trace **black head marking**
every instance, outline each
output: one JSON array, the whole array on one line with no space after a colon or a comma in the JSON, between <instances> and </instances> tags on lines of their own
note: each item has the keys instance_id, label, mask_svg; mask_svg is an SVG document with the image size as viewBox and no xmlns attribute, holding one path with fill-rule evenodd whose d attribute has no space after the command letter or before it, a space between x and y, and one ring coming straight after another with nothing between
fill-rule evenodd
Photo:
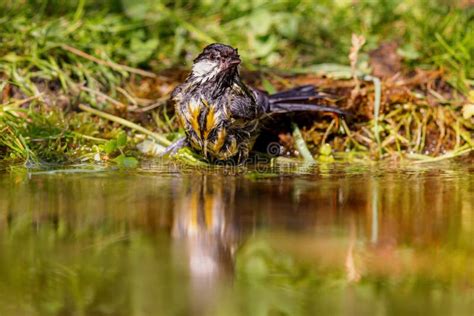
<instances>
[{"instance_id":1,"label":"black head marking","mask_svg":"<svg viewBox=\"0 0 474 316\"><path fill-rule=\"evenodd\" d=\"M238 53L238 50L228 45L218 43L214 43L207 46L203 50L194 61L195 63L204 59L216 61L231 60L236 62L240 62L240 57Z\"/></svg>"}]
</instances>

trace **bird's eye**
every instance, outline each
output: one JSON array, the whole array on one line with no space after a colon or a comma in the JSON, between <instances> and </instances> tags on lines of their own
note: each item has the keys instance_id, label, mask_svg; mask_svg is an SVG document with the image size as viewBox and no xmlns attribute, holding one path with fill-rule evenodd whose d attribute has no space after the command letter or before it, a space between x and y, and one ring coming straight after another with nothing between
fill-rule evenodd
<instances>
[{"instance_id":1,"label":"bird's eye","mask_svg":"<svg viewBox=\"0 0 474 316\"><path fill-rule=\"evenodd\" d=\"M212 60L217 60L219 57L217 53L211 53L210 58Z\"/></svg>"}]
</instances>

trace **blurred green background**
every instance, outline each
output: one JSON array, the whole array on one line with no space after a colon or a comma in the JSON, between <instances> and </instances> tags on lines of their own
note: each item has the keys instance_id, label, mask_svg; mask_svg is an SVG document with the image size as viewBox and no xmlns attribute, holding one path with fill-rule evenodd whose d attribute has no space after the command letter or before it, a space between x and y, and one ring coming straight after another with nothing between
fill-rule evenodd
<instances>
[{"instance_id":1,"label":"blurred green background","mask_svg":"<svg viewBox=\"0 0 474 316\"><path fill-rule=\"evenodd\" d=\"M2 0L0 24L0 56L3 55L2 62L20 62L19 57L38 58L48 63L51 56L60 65L69 61L64 51L57 49L62 44L67 44L101 58L109 59L132 66L157 70L177 66L189 65L193 58L206 45L215 41L227 43L238 48L248 67L255 65L289 68L324 63L348 64L348 56L352 33L362 34L368 39L363 52L377 48L382 42L396 41L399 47L398 52L409 66L444 67L457 77L456 81L467 85L466 79L473 77L474 69L472 62L474 51L473 27L474 7L470 1L389 0L369 1L344 0L334 1L291 0L277 1L255 0L193 0L189 1L147 0L105 0L101 1L83 0Z\"/></svg>"}]
</instances>

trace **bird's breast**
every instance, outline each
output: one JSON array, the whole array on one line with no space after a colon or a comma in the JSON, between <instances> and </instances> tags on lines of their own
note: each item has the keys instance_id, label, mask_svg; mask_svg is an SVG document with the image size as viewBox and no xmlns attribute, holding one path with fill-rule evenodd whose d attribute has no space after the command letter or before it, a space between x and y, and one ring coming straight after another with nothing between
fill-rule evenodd
<instances>
[{"instance_id":1,"label":"bird's breast","mask_svg":"<svg viewBox=\"0 0 474 316\"><path fill-rule=\"evenodd\" d=\"M229 126L232 121L228 108L221 100L211 100L201 97L199 98L191 98L185 102L181 102L177 110L182 125L185 130L188 140L192 147L206 156L209 154L215 156L224 151L228 151L230 155L234 154L233 146L228 144L230 140L232 144L231 136L229 132Z\"/></svg>"}]
</instances>

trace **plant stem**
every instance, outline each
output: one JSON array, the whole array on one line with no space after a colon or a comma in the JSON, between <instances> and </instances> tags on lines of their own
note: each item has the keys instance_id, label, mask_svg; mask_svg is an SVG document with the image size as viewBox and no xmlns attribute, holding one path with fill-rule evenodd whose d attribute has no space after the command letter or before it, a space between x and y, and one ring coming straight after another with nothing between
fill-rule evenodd
<instances>
[{"instance_id":1,"label":"plant stem","mask_svg":"<svg viewBox=\"0 0 474 316\"><path fill-rule=\"evenodd\" d=\"M292 125L293 129L293 136L295 140L296 147L299 152L304 159L306 161L311 162L315 162L315 160L311 154L309 150L297 125L293 123Z\"/></svg>"},{"instance_id":2,"label":"plant stem","mask_svg":"<svg viewBox=\"0 0 474 316\"><path fill-rule=\"evenodd\" d=\"M97 110L85 105L81 104L78 106L82 110L93 114L103 118L120 124L140 132L149 136L156 140L158 144L164 146L168 146L172 143L163 136L159 134L152 132L141 126L127 120L114 115Z\"/></svg>"},{"instance_id":3,"label":"plant stem","mask_svg":"<svg viewBox=\"0 0 474 316\"><path fill-rule=\"evenodd\" d=\"M105 61L84 52L78 49L73 47L66 44L63 44L61 47L65 50L79 56L99 64L107 66L116 70L123 71L140 75L145 77L156 78L156 74L150 72L120 64L110 61Z\"/></svg>"}]
</instances>

